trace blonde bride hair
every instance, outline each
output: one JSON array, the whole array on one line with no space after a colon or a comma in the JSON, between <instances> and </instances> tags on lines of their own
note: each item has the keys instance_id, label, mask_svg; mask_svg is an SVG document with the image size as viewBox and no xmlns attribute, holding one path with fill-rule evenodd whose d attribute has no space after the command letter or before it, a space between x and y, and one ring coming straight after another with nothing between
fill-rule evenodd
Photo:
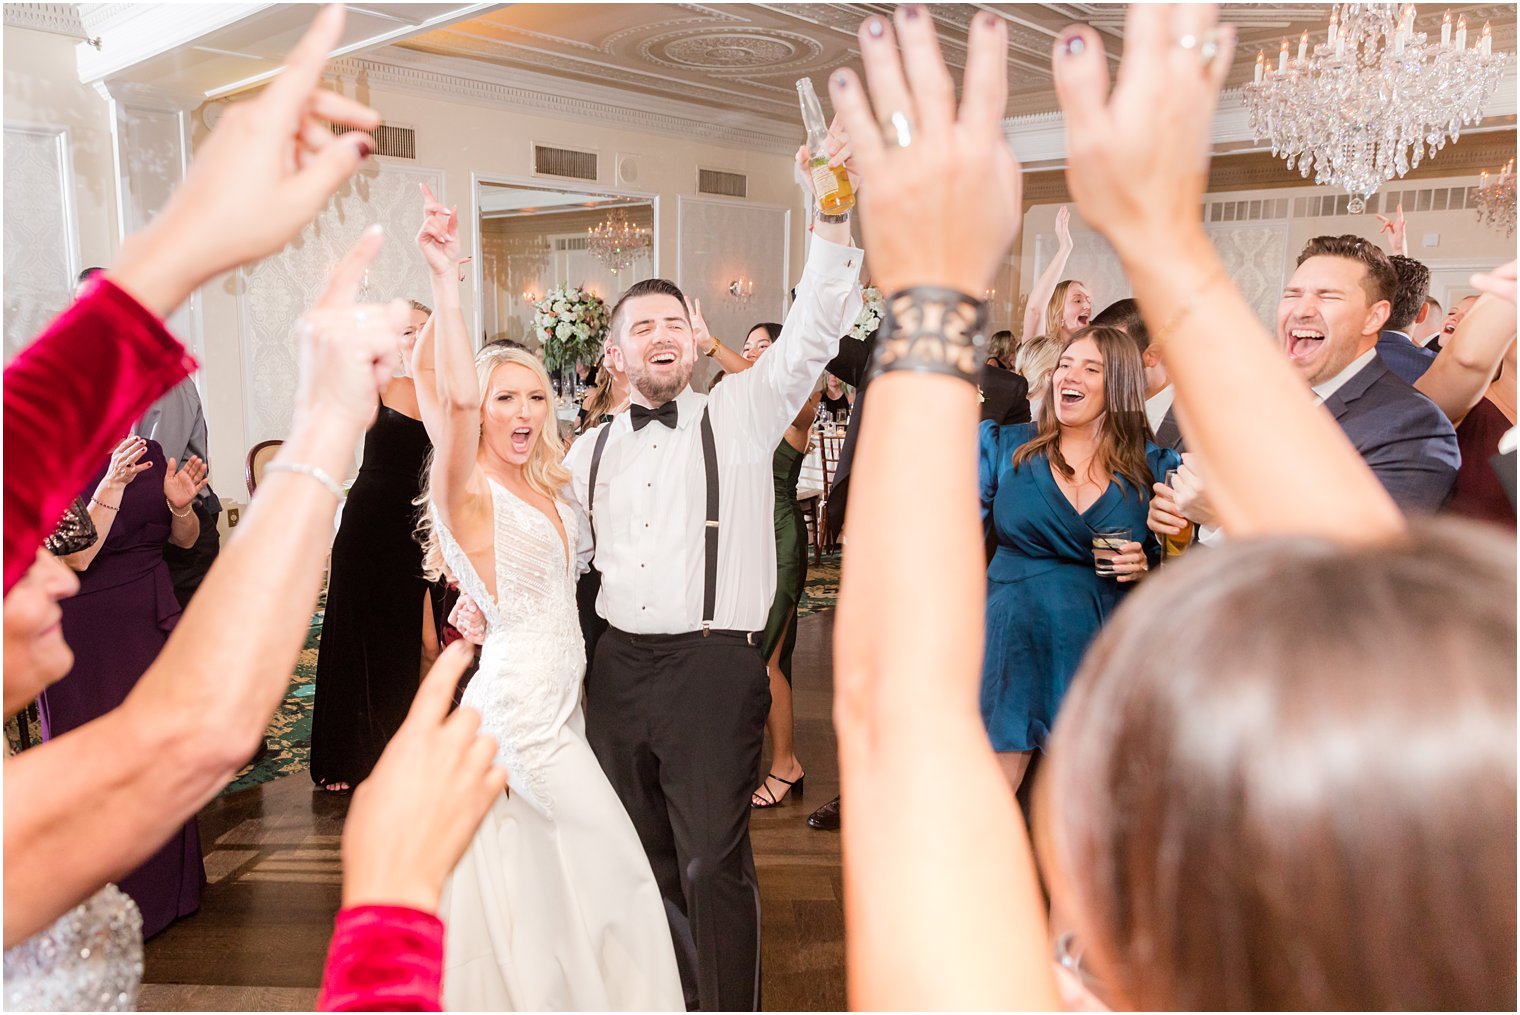
<instances>
[{"instance_id":1,"label":"blonde bride hair","mask_svg":"<svg viewBox=\"0 0 1520 1015\"><path fill-rule=\"evenodd\" d=\"M549 376L541 362L529 352L505 346L488 346L477 354L475 361L478 386L483 404L490 391L490 381L498 367L513 364L529 369L550 399L550 410L543 426L536 435L524 467L524 478L533 490L557 502L564 487L570 481L570 473L563 467L564 445L559 435L557 418L552 409L552 388ZM433 521L433 501L431 489L432 450L424 467L422 491L413 503L421 507L415 534L423 549L423 574L431 582L447 574Z\"/></svg>"}]
</instances>

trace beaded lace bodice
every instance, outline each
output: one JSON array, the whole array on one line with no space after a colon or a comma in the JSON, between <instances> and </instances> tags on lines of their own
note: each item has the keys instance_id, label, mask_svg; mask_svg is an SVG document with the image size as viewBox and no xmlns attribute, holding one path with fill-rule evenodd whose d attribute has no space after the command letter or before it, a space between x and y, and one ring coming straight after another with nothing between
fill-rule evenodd
<instances>
[{"instance_id":1,"label":"beaded lace bodice","mask_svg":"<svg viewBox=\"0 0 1520 1015\"><path fill-rule=\"evenodd\" d=\"M434 509L433 520L444 562L462 590L479 605L488 625L479 670L467 688L462 702L480 711L482 728L498 740L498 758L508 772L510 788L546 813L553 813L541 770L564 724L577 712L585 666L584 644L576 608L574 554L578 539L575 518L563 503L555 503L568 540L569 549L545 514L493 481L489 483L493 502L496 594L493 599L465 552Z\"/></svg>"},{"instance_id":2,"label":"beaded lace bodice","mask_svg":"<svg viewBox=\"0 0 1520 1015\"><path fill-rule=\"evenodd\" d=\"M136 993L143 974L142 919L135 902L115 886L110 884L47 928L3 952L4 1008L9 1011L135 1011Z\"/></svg>"}]
</instances>

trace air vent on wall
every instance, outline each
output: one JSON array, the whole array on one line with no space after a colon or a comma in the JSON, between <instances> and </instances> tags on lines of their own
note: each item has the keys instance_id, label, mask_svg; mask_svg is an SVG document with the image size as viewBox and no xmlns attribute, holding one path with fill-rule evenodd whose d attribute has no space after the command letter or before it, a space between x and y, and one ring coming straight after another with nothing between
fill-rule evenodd
<instances>
[{"instance_id":1,"label":"air vent on wall","mask_svg":"<svg viewBox=\"0 0 1520 1015\"><path fill-rule=\"evenodd\" d=\"M594 153L590 153L538 145L534 145L534 174L594 181L598 179L598 156Z\"/></svg>"},{"instance_id":2,"label":"air vent on wall","mask_svg":"<svg viewBox=\"0 0 1520 1015\"><path fill-rule=\"evenodd\" d=\"M557 238L552 242L555 252L577 251L589 249L588 237L583 236Z\"/></svg>"},{"instance_id":3,"label":"air vent on wall","mask_svg":"<svg viewBox=\"0 0 1520 1015\"><path fill-rule=\"evenodd\" d=\"M1211 222L1230 222L1269 219L1303 218L1349 215L1349 195L1343 193L1301 196L1289 198L1238 200L1217 200L1208 202L1206 219ZM1378 213L1391 214L1401 202L1406 212L1461 210L1475 207L1471 187L1437 187L1429 188L1388 190L1373 196L1366 201L1366 214Z\"/></svg>"},{"instance_id":4,"label":"air vent on wall","mask_svg":"<svg viewBox=\"0 0 1520 1015\"><path fill-rule=\"evenodd\" d=\"M416 160L416 132L414 128L395 124L383 123L370 133L376 144L376 155ZM335 134L340 135L348 132L354 128L341 125L330 125Z\"/></svg>"},{"instance_id":5,"label":"air vent on wall","mask_svg":"<svg viewBox=\"0 0 1520 1015\"><path fill-rule=\"evenodd\" d=\"M704 194L742 198L747 197L747 175L717 170L699 168L698 192Z\"/></svg>"}]
</instances>

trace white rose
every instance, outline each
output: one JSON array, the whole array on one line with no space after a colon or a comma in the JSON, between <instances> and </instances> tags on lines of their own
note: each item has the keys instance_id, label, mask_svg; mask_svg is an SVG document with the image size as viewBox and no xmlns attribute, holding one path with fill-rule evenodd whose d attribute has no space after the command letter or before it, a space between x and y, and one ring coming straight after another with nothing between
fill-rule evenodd
<instances>
[{"instance_id":1,"label":"white rose","mask_svg":"<svg viewBox=\"0 0 1520 1015\"><path fill-rule=\"evenodd\" d=\"M572 325L564 323L559 323L555 329L555 336L561 339L566 339L570 337L573 331Z\"/></svg>"}]
</instances>

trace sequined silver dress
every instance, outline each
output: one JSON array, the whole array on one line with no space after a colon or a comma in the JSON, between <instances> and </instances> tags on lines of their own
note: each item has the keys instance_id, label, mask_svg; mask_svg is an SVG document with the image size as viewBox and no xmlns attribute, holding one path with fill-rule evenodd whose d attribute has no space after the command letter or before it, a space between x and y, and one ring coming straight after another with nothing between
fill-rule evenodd
<instances>
[{"instance_id":1,"label":"sequined silver dress","mask_svg":"<svg viewBox=\"0 0 1520 1015\"><path fill-rule=\"evenodd\" d=\"M110 884L47 928L3 953L3 998L6 1011L134 1011L137 991L143 972L142 920L136 904L115 886Z\"/></svg>"}]
</instances>

